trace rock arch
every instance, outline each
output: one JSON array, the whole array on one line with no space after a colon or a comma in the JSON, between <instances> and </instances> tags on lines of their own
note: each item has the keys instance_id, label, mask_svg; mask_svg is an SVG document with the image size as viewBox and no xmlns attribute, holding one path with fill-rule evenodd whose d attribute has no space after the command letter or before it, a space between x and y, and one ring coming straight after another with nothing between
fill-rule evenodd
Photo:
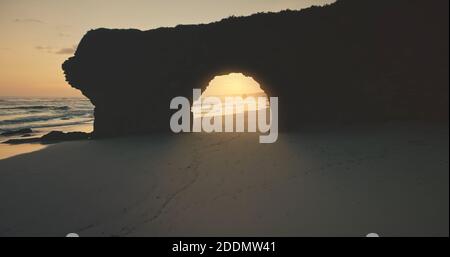
<instances>
[{"instance_id":1,"label":"rock arch","mask_svg":"<svg viewBox=\"0 0 450 257\"><path fill-rule=\"evenodd\" d=\"M268 96L279 96L280 130L295 129L308 122L360 122L411 119L448 121L448 1L389 0L373 1L341 0L331 5L323 7L313 7L299 11L285 11L278 13L261 13L246 17L233 17L209 24L178 26L174 28L161 28L147 31L98 29L90 31L83 37L74 56L68 59L63 65L67 80L72 86L81 90L95 105L95 137L146 133L158 131L169 131L169 102L173 96L192 97L192 88L205 87L214 75L239 71L251 76L261 84Z\"/></svg>"}]
</instances>

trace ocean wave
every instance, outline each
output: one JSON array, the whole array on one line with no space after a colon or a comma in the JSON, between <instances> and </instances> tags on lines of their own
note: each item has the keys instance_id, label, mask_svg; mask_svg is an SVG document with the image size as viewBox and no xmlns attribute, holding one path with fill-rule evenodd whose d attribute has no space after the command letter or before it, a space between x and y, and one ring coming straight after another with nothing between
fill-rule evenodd
<instances>
[{"instance_id":1,"label":"ocean wave","mask_svg":"<svg viewBox=\"0 0 450 257\"><path fill-rule=\"evenodd\" d=\"M89 111L72 111L74 112L63 113L65 114L45 115L30 115L13 118L0 120L0 126L4 125L8 125L26 123L41 122L55 120L70 120L76 118L91 118L93 117L93 113Z\"/></svg>"},{"instance_id":2,"label":"ocean wave","mask_svg":"<svg viewBox=\"0 0 450 257\"><path fill-rule=\"evenodd\" d=\"M64 99L56 98L52 99L48 98L43 99L37 98L0 98L0 131L11 130L16 130L22 128L31 128L54 127L79 124L93 121L94 107L90 102L83 99Z\"/></svg>"},{"instance_id":3,"label":"ocean wave","mask_svg":"<svg viewBox=\"0 0 450 257\"><path fill-rule=\"evenodd\" d=\"M23 123L37 122L46 121L57 119L61 119L66 117L66 115L56 115L52 116L51 115L47 116L30 116L13 119L3 120L0 121L0 125L7 125Z\"/></svg>"},{"instance_id":4,"label":"ocean wave","mask_svg":"<svg viewBox=\"0 0 450 257\"><path fill-rule=\"evenodd\" d=\"M71 109L70 108L69 106L50 106L40 105L37 105L33 106L20 106L4 107L0 107L0 109L5 110L64 110L62 111Z\"/></svg>"},{"instance_id":5,"label":"ocean wave","mask_svg":"<svg viewBox=\"0 0 450 257\"><path fill-rule=\"evenodd\" d=\"M76 125L87 124L91 124L95 120L93 119L86 119L82 120L72 121L73 120L68 121L54 122L39 124L32 124L28 125L24 124L17 126L12 127L0 128L0 133L12 130L31 129L36 129L51 128L55 128L59 127Z\"/></svg>"}]
</instances>

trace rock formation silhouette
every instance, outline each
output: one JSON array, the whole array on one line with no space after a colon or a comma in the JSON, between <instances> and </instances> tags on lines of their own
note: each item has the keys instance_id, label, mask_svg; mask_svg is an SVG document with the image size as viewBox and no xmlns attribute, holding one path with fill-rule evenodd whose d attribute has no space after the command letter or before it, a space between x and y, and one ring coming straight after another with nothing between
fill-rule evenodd
<instances>
[{"instance_id":1,"label":"rock formation silhouette","mask_svg":"<svg viewBox=\"0 0 450 257\"><path fill-rule=\"evenodd\" d=\"M115 136L163 131L169 131L169 119L173 111L169 110L169 101L176 96L192 97L192 88L205 88L214 76L227 74L231 72L241 72L259 82L268 96L279 96L279 121L281 130L297 129L306 123L317 122L370 122L396 120L435 120L448 122L449 53L448 0L423 1L419 0L375 0L371 1L351 0L341 0L331 5L295 11L288 10L277 13L260 13L245 17L231 17L210 24L192 25L180 25L173 28L161 28L145 31L136 30L102 29L91 30L82 39L75 54L62 65L67 81L90 99L95 106L95 137Z\"/></svg>"}]
</instances>

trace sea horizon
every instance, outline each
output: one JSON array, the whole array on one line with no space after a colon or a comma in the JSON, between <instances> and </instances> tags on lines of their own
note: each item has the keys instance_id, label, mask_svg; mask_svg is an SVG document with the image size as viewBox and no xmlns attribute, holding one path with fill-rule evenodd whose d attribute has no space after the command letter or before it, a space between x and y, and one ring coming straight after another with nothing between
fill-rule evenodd
<instances>
[{"instance_id":1,"label":"sea horizon","mask_svg":"<svg viewBox=\"0 0 450 257\"><path fill-rule=\"evenodd\" d=\"M93 112L94 107L88 99L83 97L21 97L0 97L0 134L5 137L4 133L13 132L19 130L29 129L39 131L46 131L60 127L71 126L85 124L92 124L94 119Z\"/></svg>"}]
</instances>

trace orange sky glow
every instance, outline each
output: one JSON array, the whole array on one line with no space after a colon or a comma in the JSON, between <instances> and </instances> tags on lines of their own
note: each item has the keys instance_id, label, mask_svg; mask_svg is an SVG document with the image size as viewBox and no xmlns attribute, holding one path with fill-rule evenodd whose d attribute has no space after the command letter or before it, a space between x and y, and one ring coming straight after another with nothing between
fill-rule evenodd
<instances>
[{"instance_id":1,"label":"orange sky glow","mask_svg":"<svg viewBox=\"0 0 450 257\"><path fill-rule=\"evenodd\" d=\"M236 0L218 1L196 0L189 1L181 0L131 0L127 1L111 0L69 0L65 1L53 0L0 0L0 31L2 31L2 40L0 40L0 96L17 96L62 97L82 96L79 91L70 87L65 81L61 65L66 59L72 55L79 41L88 30L102 27L109 28L134 28L145 30L160 27L167 27L179 24L195 24L212 22L233 15L239 16L252 14L257 12L278 11L286 9L300 9L315 5L321 5L334 2L330 0Z\"/></svg>"}]
</instances>

